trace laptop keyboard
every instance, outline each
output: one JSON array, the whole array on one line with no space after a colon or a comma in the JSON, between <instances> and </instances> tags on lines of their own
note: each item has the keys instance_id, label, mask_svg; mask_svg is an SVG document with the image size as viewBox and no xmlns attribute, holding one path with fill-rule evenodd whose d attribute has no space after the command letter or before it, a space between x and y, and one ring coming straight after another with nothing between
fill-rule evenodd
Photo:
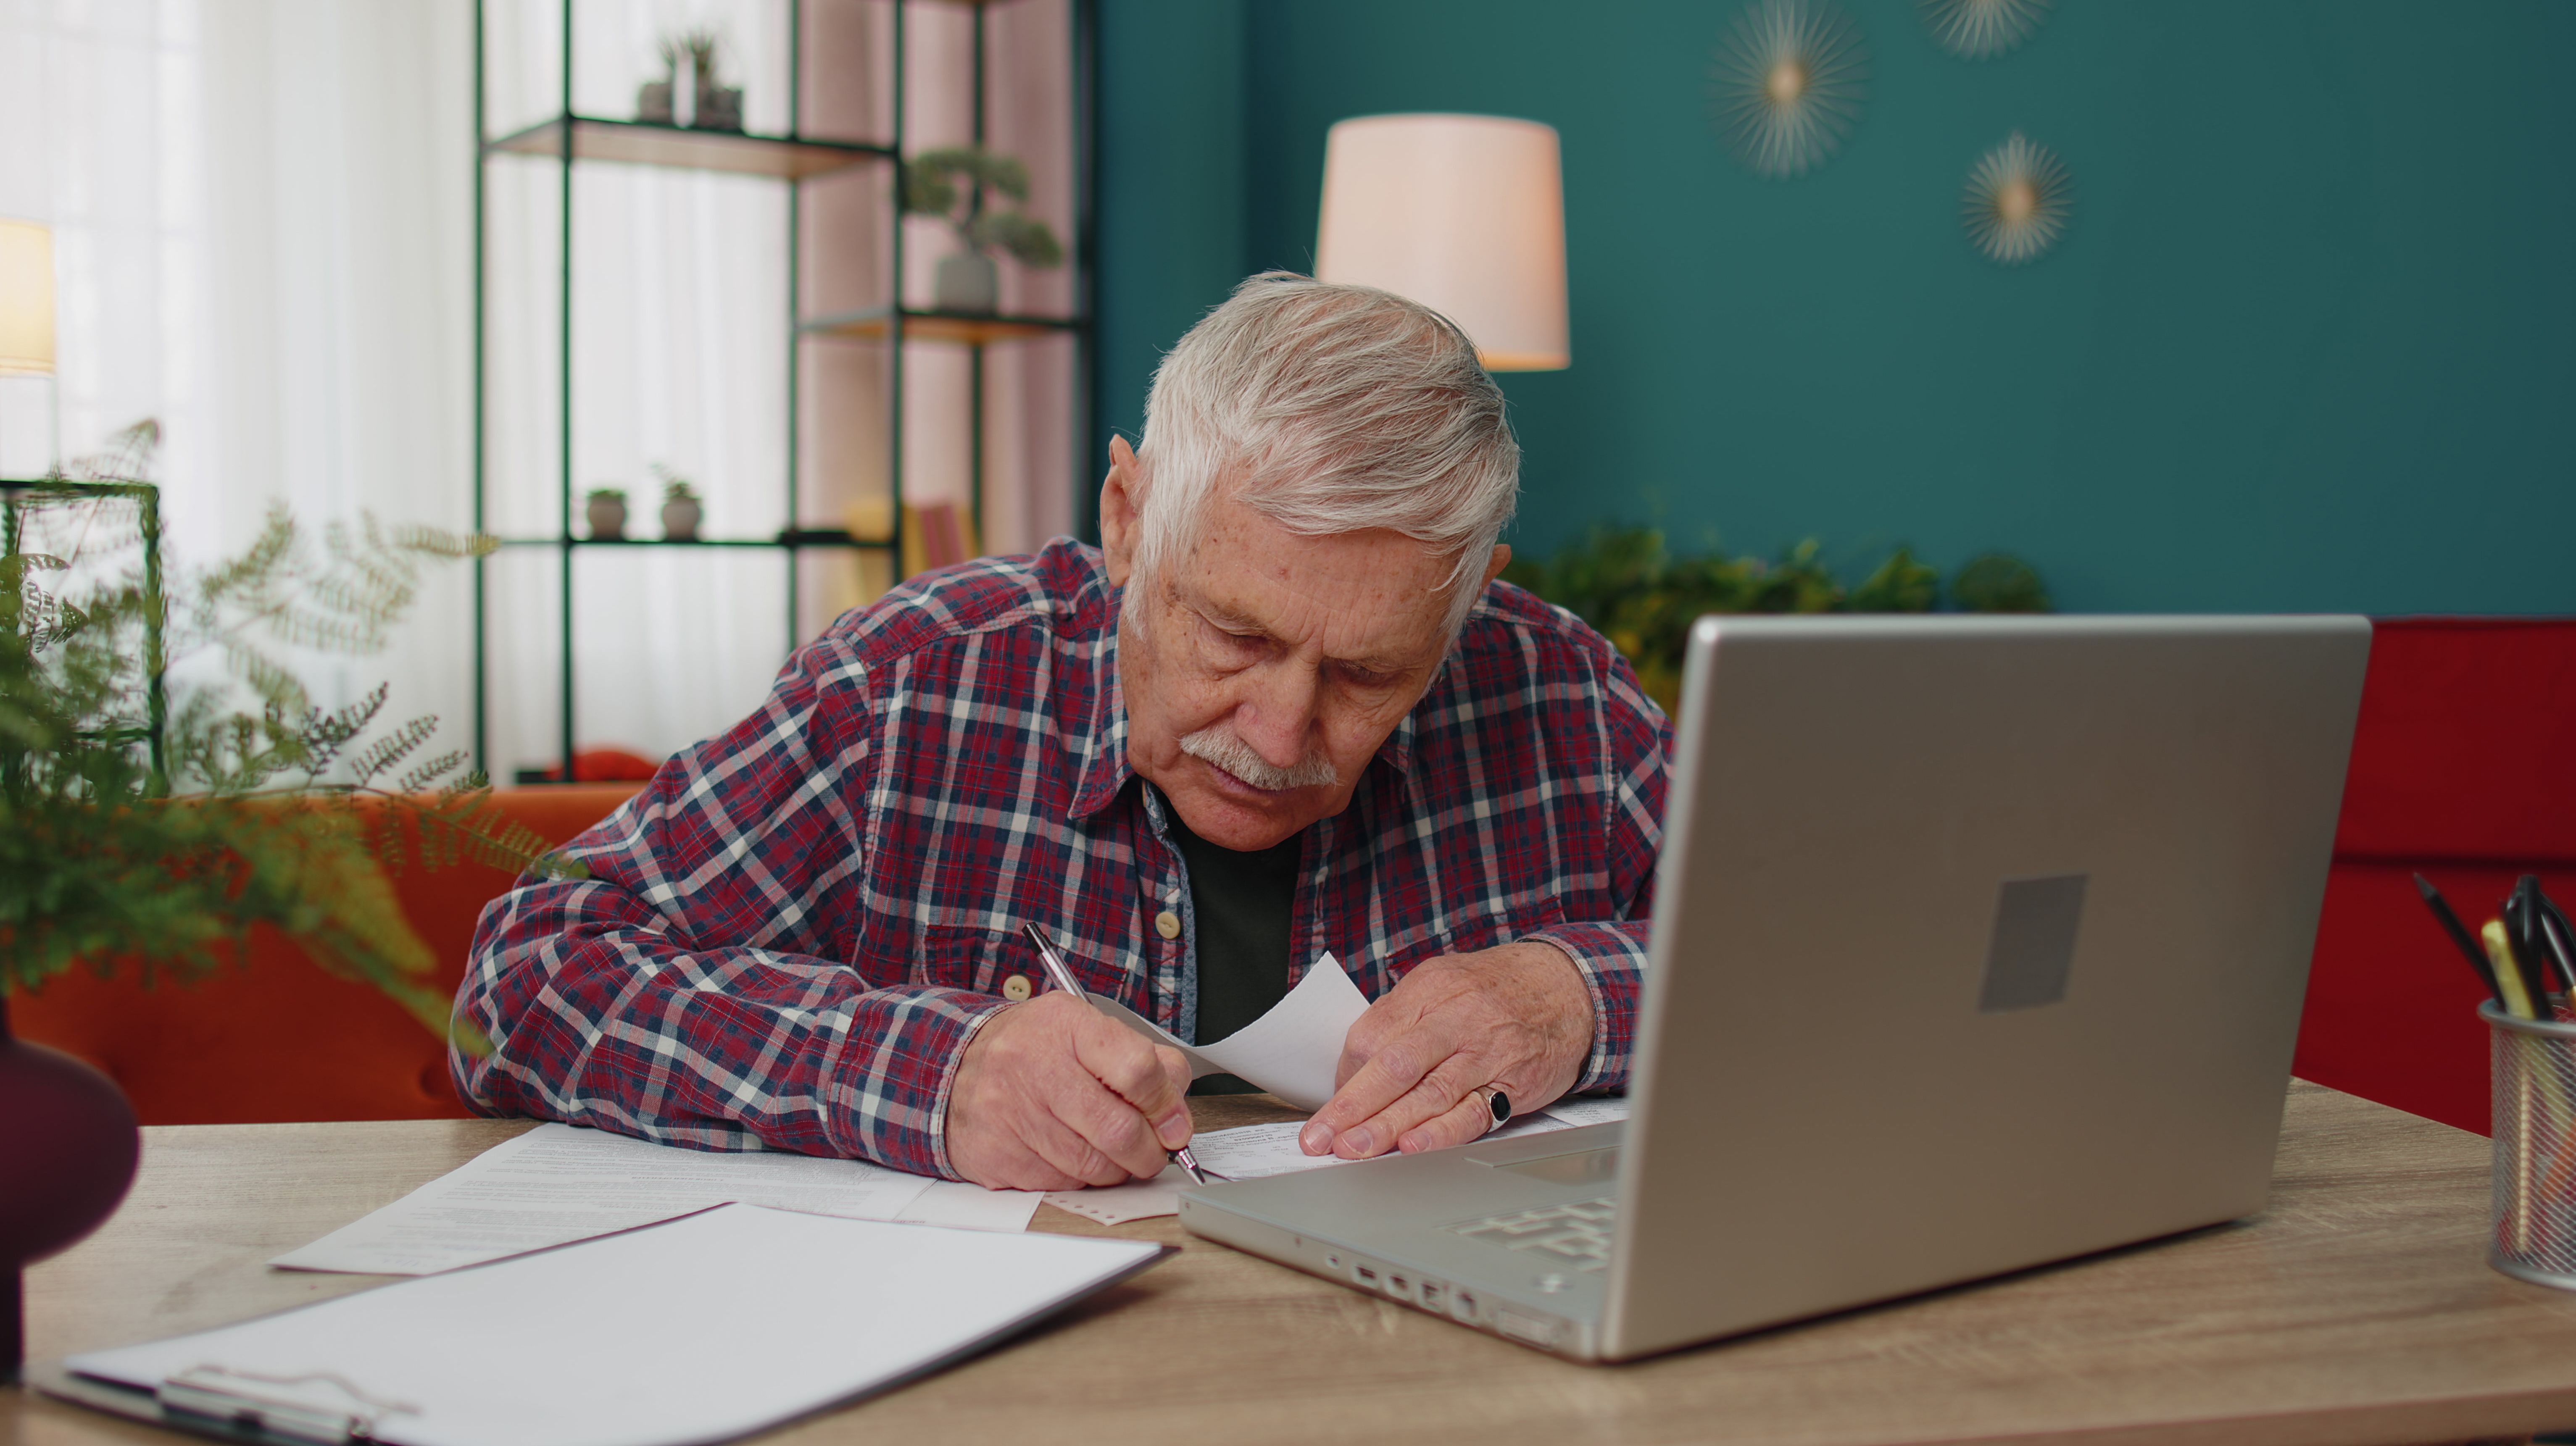
<instances>
[{"instance_id":1,"label":"laptop keyboard","mask_svg":"<svg viewBox=\"0 0 2576 1446\"><path fill-rule=\"evenodd\" d=\"M1605 1197L1469 1220L1444 1227L1448 1231L1580 1270L1595 1272L1606 1269L1617 1216L1616 1199Z\"/></svg>"}]
</instances>

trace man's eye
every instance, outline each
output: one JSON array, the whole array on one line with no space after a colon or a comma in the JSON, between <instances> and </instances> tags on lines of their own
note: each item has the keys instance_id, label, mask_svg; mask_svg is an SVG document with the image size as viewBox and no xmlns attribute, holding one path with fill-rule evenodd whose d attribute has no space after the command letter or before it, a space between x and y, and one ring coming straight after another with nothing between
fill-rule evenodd
<instances>
[{"instance_id":1,"label":"man's eye","mask_svg":"<svg viewBox=\"0 0 2576 1446\"><path fill-rule=\"evenodd\" d=\"M1248 658L1258 655L1266 646L1266 639L1259 633L1236 632L1211 626L1209 632L1214 648L1224 656Z\"/></svg>"}]
</instances>

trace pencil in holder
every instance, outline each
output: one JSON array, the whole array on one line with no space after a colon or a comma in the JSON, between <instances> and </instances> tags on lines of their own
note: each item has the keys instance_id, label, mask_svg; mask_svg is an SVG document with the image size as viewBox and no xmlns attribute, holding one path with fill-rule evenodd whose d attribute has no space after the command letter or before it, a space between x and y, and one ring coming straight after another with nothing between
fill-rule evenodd
<instances>
[{"instance_id":1,"label":"pencil in holder","mask_svg":"<svg viewBox=\"0 0 2576 1446\"><path fill-rule=\"evenodd\" d=\"M2576 1291L2576 1025L2516 1018L2490 1001L2479 1006L2490 1032L2493 1098L2492 1240L2488 1261L2500 1272L2535 1283Z\"/></svg>"}]
</instances>

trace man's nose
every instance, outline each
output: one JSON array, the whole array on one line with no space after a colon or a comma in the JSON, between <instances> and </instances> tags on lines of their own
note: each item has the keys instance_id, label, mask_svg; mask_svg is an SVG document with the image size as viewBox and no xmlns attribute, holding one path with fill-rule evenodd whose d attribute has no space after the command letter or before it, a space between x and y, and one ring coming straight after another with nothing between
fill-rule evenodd
<instances>
[{"instance_id":1,"label":"man's nose","mask_svg":"<svg viewBox=\"0 0 2576 1446\"><path fill-rule=\"evenodd\" d=\"M1320 702L1320 670L1307 661L1291 658L1257 669L1249 695L1238 705L1233 722L1238 735L1267 761L1284 769L1304 762L1311 752L1310 740Z\"/></svg>"}]
</instances>

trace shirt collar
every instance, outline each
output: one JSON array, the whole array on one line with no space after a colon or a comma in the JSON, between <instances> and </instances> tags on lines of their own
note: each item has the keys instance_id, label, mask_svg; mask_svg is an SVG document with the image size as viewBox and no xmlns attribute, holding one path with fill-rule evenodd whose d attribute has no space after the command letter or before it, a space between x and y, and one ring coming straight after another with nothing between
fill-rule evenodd
<instances>
[{"instance_id":1,"label":"shirt collar","mask_svg":"<svg viewBox=\"0 0 2576 1446\"><path fill-rule=\"evenodd\" d=\"M1103 569L1095 572L1099 618L1097 641L1093 650L1092 709L1081 767L1067 809L1068 821L1080 821L1104 809L1120 792L1132 775L1127 744L1127 719L1118 664L1118 628L1121 604L1120 591L1110 586Z\"/></svg>"}]
</instances>

